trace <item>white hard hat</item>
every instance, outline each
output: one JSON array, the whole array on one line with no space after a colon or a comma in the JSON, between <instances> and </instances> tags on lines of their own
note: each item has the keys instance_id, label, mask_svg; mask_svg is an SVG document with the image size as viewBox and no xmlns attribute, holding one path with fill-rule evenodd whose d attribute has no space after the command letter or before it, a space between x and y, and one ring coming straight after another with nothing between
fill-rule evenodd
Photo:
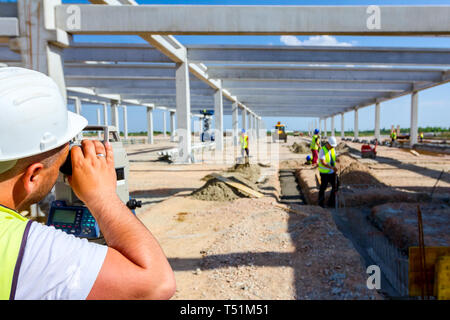
<instances>
[{"instance_id":1,"label":"white hard hat","mask_svg":"<svg viewBox=\"0 0 450 320\"><path fill-rule=\"evenodd\" d=\"M81 132L87 124L87 120L83 117L68 111L66 103L56 83L49 77L39 72L27 69L15 67L5 67L0 69L0 173L7 171L15 165L16 160L42 153L56 148L68 142Z\"/></svg>"},{"instance_id":2,"label":"white hard hat","mask_svg":"<svg viewBox=\"0 0 450 320\"><path fill-rule=\"evenodd\" d=\"M333 136L332 136L328 138L328 142L332 147L336 147L337 146L337 142L335 137Z\"/></svg>"}]
</instances>

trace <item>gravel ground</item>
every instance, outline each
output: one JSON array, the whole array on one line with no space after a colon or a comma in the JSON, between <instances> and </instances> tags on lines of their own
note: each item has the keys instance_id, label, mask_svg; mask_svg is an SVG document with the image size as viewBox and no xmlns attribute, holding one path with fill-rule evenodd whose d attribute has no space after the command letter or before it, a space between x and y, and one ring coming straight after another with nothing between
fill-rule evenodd
<instances>
[{"instance_id":1,"label":"gravel ground","mask_svg":"<svg viewBox=\"0 0 450 320\"><path fill-rule=\"evenodd\" d=\"M286 212L273 206L271 198L261 199L238 199L226 205L226 212L223 207L211 209L202 214L213 215L221 215L224 221L232 221L226 228L222 228L214 242L199 252L201 256L196 267L191 272L177 278L177 283L185 281L184 277L195 277L197 280L192 288L179 289L173 299L342 299L380 299L378 294L366 288L367 275L361 259L351 244L337 229L328 211L315 206L304 206L301 210L309 215L307 217Z\"/></svg>"}]
</instances>

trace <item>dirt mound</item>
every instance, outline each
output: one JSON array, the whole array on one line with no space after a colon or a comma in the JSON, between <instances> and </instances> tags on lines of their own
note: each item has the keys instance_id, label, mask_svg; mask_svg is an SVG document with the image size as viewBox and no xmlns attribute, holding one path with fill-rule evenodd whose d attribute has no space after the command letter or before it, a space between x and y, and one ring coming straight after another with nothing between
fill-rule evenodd
<instances>
[{"instance_id":1,"label":"dirt mound","mask_svg":"<svg viewBox=\"0 0 450 320\"><path fill-rule=\"evenodd\" d=\"M213 201L232 201L240 198L246 196L240 193L235 189L220 181L216 179L210 179L204 186L197 190L192 193L191 197L198 200Z\"/></svg>"},{"instance_id":2,"label":"dirt mound","mask_svg":"<svg viewBox=\"0 0 450 320\"><path fill-rule=\"evenodd\" d=\"M233 167L226 171L232 174L224 175L227 176L236 176L237 178L242 177L253 183L257 182L260 176L261 172L260 166L258 165L253 164L249 165L241 164L237 164Z\"/></svg>"},{"instance_id":3,"label":"dirt mound","mask_svg":"<svg viewBox=\"0 0 450 320\"><path fill-rule=\"evenodd\" d=\"M373 207L371 212L370 219L374 224L378 228L400 249L406 253L408 252L408 248L412 246L418 246L418 236L417 207L419 204L422 214L422 218L424 230L424 241L426 246L450 246L450 234L447 229L450 223L450 208L447 204L431 203L426 204L422 203L389 203Z\"/></svg>"},{"instance_id":4,"label":"dirt mound","mask_svg":"<svg viewBox=\"0 0 450 320\"><path fill-rule=\"evenodd\" d=\"M215 178L206 176L205 179L207 180L206 184L192 193L191 195L194 199L210 201L232 201L240 198L247 197L247 195L219 180ZM250 165L238 164L224 172L221 173L221 175L235 182L237 182L257 191L258 187L256 184L259 178L261 171L259 165Z\"/></svg>"},{"instance_id":5,"label":"dirt mound","mask_svg":"<svg viewBox=\"0 0 450 320\"><path fill-rule=\"evenodd\" d=\"M429 196L421 192L412 192L393 188L379 181L370 168L348 155L342 155L337 158L337 166L340 173L340 187L338 195L339 204L346 207L369 206L369 207L395 201L404 202L412 202L425 201L429 200ZM313 168L299 168L296 172L296 176L306 200L307 204L317 204L319 187L319 182L320 176L317 169ZM329 187L325 195L327 200L331 188Z\"/></svg>"},{"instance_id":6,"label":"dirt mound","mask_svg":"<svg viewBox=\"0 0 450 320\"><path fill-rule=\"evenodd\" d=\"M347 144L345 142L341 142L336 146L335 151L342 154L343 153L349 152L349 148Z\"/></svg>"},{"instance_id":7,"label":"dirt mound","mask_svg":"<svg viewBox=\"0 0 450 320\"><path fill-rule=\"evenodd\" d=\"M310 147L307 143L303 142L298 143L294 142L289 148L292 152L301 154L310 153Z\"/></svg>"},{"instance_id":8,"label":"dirt mound","mask_svg":"<svg viewBox=\"0 0 450 320\"><path fill-rule=\"evenodd\" d=\"M371 169L364 164L354 159L348 155L342 155L337 158L337 162L339 167L340 177L340 181L342 185L364 185L374 187L380 187L385 186L375 176Z\"/></svg>"}]
</instances>

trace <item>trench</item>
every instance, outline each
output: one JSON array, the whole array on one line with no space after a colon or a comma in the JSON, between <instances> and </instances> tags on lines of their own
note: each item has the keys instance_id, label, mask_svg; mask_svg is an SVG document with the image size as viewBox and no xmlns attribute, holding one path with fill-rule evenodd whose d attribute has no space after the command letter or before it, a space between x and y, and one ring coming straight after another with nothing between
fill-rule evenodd
<instances>
[{"instance_id":1,"label":"trench","mask_svg":"<svg viewBox=\"0 0 450 320\"><path fill-rule=\"evenodd\" d=\"M295 175L295 170L291 169L280 169L279 172L279 178L281 190L280 202L287 204L291 204L302 205L306 204L306 202L299 184Z\"/></svg>"},{"instance_id":2,"label":"trench","mask_svg":"<svg viewBox=\"0 0 450 320\"><path fill-rule=\"evenodd\" d=\"M341 208L335 209L330 209L335 223L338 229L347 239L351 241L355 249L364 260L366 268L374 264L380 268L381 284L381 288L377 291L386 299L404 300L409 299L408 295L408 257L392 244L389 239L368 220L371 209L367 207L359 208Z\"/></svg>"},{"instance_id":3,"label":"trench","mask_svg":"<svg viewBox=\"0 0 450 320\"><path fill-rule=\"evenodd\" d=\"M381 288L377 291L386 299L392 299L399 300L410 299L408 296L408 258L389 241L386 236L371 223L367 218L371 211L370 207L348 208L344 206L336 209L330 209L334 221L338 229L353 245L355 249L362 258L366 267L373 265L380 266L381 284ZM280 202L287 204L307 205L300 185L295 175L295 170L283 169L279 171L279 178L281 190Z\"/></svg>"}]
</instances>

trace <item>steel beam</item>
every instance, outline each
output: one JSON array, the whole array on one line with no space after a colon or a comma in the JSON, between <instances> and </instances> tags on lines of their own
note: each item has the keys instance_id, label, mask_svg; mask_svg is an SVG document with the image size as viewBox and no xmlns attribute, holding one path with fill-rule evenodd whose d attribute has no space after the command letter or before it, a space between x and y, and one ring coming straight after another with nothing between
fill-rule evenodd
<instances>
[{"instance_id":1,"label":"steel beam","mask_svg":"<svg viewBox=\"0 0 450 320\"><path fill-rule=\"evenodd\" d=\"M173 63L173 61L153 47L146 44L129 44L107 43L75 43L64 51L64 62L72 62L97 61L112 62L129 62L152 63Z\"/></svg>"},{"instance_id":2,"label":"steel beam","mask_svg":"<svg viewBox=\"0 0 450 320\"><path fill-rule=\"evenodd\" d=\"M324 34L349 35L450 35L450 6L251 6L159 5L122 6L78 5L77 17L68 9L70 4L56 6L56 26L70 33L87 34L133 34L146 33L167 35L168 34L197 34L212 35L216 34L255 35L287 35L291 34L304 35ZM67 23L79 17L79 24Z\"/></svg>"},{"instance_id":3,"label":"steel beam","mask_svg":"<svg viewBox=\"0 0 450 320\"><path fill-rule=\"evenodd\" d=\"M313 90L318 91L326 91L330 90L337 91L383 91L400 92L410 90L412 89L412 85L407 83L390 83L384 82L380 83L374 82L335 82L331 81L327 82L323 81L319 82L310 82L306 81L304 82L298 81L294 82L290 81L248 81L224 80L223 82L226 87L232 90L235 88L261 89L278 90L305 90L309 91Z\"/></svg>"},{"instance_id":4,"label":"steel beam","mask_svg":"<svg viewBox=\"0 0 450 320\"><path fill-rule=\"evenodd\" d=\"M175 65L171 64L159 64L155 66L145 65L110 64L68 64L66 63L64 67L64 72L66 77L74 78L78 77L91 78L110 78L133 79L175 79Z\"/></svg>"},{"instance_id":5,"label":"steel beam","mask_svg":"<svg viewBox=\"0 0 450 320\"><path fill-rule=\"evenodd\" d=\"M6 38L19 36L19 26L18 19L14 17L1 17L0 20L0 38L4 37Z\"/></svg>"},{"instance_id":6,"label":"steel beam","mask_svg":"<svg viewBox=\"0 0 450 320\"><path fill-rule=\"evenodd\" d=\"M118 87L114 88L98 88L94 90L98 94L120 94L121 96L140 97L145 98L146 96L150 97L155 96L175 96L176 94L175 88L163 88L159 89L149 88L141 88ZM211 96L214 94L214 90L210 88L191 88L191 96Z\"/></svg>"},{"instance_id":7,"label":"steel beam","mask_svg":"<svg viewBox=\"0 0 450 320\"><path fill-rule=\"evenodd\" d=\"M440 82L446 70L408 69L378 68L359 68L347 67L335 68L313 67L292 67L248 66L233 66L221 67L213 66L208 68L208 73L211 77L230 80L292 80L315 81L321 80L328 81L360 81L383 82L403 82L426 81Z\"/></svg>"},{"instance_id":8,"label":"steel beam","mask_svg":"<svg viewBox=\"0 0 450 320\"><path fill-rule=\"evenodd\" d=\"M444 48L407 48L375 47L303 46L246 46L224 45L204 46L206 45L190 45L188 48L188 59L191 61L201 61L204 63L218 63L222 64L231 63L236 64L241 63L252 64L250 63L279 64L330 64L375 65L379 64L384 65L450 65L450 49Z\"/></svg>"},{"instance_id":9,"label":"steel beam","mask_svg":"<svg viewBox=\"0 0 450 320\"><path fill-rule=\"evenodd\" d=\"M70 87L76 87L99 88L131 88L146 89L144 88L153 89L175 89L175 81L169 80L160 80L152 79L144 80L130 79L126 80L118 79L87 79L75 78L77 79L68 78L66 85ZM197 88L203 89L206 85L203 83L198 81L190 83L192 87Z\"/></svg>"}]
</instances>

